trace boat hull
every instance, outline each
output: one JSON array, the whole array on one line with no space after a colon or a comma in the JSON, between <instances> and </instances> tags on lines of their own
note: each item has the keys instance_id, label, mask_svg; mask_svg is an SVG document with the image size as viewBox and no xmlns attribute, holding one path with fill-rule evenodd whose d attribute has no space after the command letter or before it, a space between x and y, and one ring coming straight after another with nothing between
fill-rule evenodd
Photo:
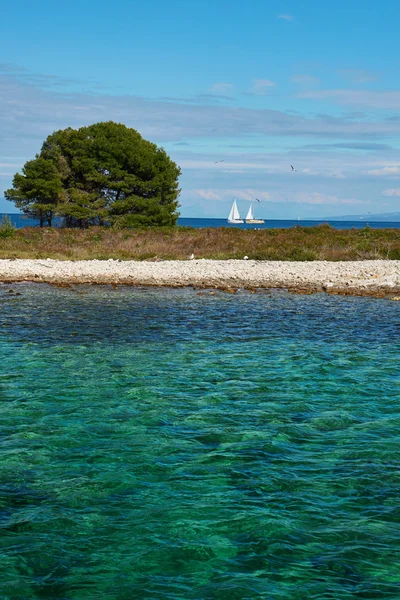
<instances>
[{"instance_id":1,"label":"boat hull","mask_svg":"<svg viewBox=\"0 0 400 600\"><path fill-rule=\"evenodd\" d=\"M245 222L241 219L228 219L228 223L233 224L242 224Z\"/></svg>"},{"instance_id":2,"label":"boat hull","mask_svg":"<svg viewBox=\"0 0 400 600\"><path fill-rule=\"evenodd\" d=\"M262 224L266 222L262 219L246 219L246 224L252 224L250 223L257 224Z\"/></svg>"}]
</instances>

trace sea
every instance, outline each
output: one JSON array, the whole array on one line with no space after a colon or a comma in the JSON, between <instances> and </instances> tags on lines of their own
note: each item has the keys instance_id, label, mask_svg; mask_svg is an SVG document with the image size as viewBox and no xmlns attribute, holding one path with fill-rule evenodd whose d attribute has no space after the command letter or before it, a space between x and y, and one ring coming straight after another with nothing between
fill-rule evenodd
<instances>
[{"instance_id":1,"label":"sea","mask_svg":"<svg viewBox=\"0 0 400 600\"><path fill-rule=\"evenodd\" d=\"M345 221L325 220L300 220L266 219L264 224L228 224L227 219L203 218L178 218L178 225L197 228L220 227L230 227L244 229L286 228L290 228L298 225L309 227L327 223L337 229L349 229L353 228L360 229L368 226L372 228L400 228L400 222L388 221L371 222L362 219ZM39 222L28 218L21 214L8 214L15 227L19 228L29 226L39 226ZM0 220L6 215L0 213ZM57 220L55 220L55 226L57 226Z\"/></svg>"},{"instance_id":2,"label":"sea","mask_svg":"<svg viewBox=\"0 0 400 600\"><path fill-rule=\"evenodd\" d=\"M317 294L305 296L279 291L225 293L207 290L82 285L66 288L30 283L0 284L0 450L0 597L5 600L161 600L308 600L399 599L400 579L400 375L400 303L385 299Z\"/></svg>"}]
</instances>

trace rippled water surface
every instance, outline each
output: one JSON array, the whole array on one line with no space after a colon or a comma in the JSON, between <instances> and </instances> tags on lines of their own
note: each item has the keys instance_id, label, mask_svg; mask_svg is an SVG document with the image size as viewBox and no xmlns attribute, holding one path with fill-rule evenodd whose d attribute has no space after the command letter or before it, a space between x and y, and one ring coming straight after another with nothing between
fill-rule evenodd
<instances>
[{"instance_id":1,"label":"rippled water surface","mask_svg":"<svg viewBox=\"0 0 400 600\"><path fill-rule=\"evenodd\" d=\"M80 286L72 290L32 284L0 286L0 600L38 599L71 600L189 599L242 600L384 599L400 597L400 380L399 375L400 303L382 299L292 295L285 293L198 294L194 291Z\"/></svg>"}]
</instances>

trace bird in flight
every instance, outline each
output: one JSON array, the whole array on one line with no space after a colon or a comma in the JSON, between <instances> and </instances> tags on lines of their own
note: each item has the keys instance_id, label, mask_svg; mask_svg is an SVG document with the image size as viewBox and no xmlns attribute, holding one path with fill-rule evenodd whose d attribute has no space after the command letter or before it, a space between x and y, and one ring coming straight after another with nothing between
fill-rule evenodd
<instances>
[{"instance_id":1,"label":"bird in flight","mask_svg":"<svg viewBox=\"0 0 400 600\"><path fill-rule=\"evenodd\" d=\"M256 201L260 203L261 201L257 198L255 198Z\"/></svg>"},{"instance_id":2,"label":"bird in flight","mask_svg":"<svg viewBox=\"0 0 400 600\"><path fill-rule=\"evenodd\" d=\"M219 163L224 162L224 160L218 160L220 161L215 161L214 164L218 164Z\"/></svg>"},{"instance_id":3,"label":"bird in flight","mask_svg":"<svg viewBox=\"0 0 400 600\"><path fill-rule=\"evenodd\" d=\"M292 164L291 167L292 172L295 171L297 172L297 168L296 170Z\"/></svg>"}]
</instances>

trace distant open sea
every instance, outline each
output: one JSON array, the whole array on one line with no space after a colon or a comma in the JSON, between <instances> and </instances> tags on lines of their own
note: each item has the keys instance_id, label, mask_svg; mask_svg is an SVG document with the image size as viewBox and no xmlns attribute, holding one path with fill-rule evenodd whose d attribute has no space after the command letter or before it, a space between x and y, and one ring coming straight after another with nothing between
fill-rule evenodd
<instances>
[{"instance_id":1,"label":"distant open sea","mask_svg":"<svg viewBox=\"0 0 400 600\"><path fill-rule=\"evenodd\" d=\"M400 303L382 299L322 295L302 296L279 292L229 294L182 289L82 286L67 289L41 284L0 284L0 459L0 600L400 600L400 376Z\"/></svg>"},{"instance_id":2,"label":"distant open sea","mask_svg":"<svg viewBox=\"0 0 400 600\"><path fill-rule=\"evenodd\" d=\"M400 222L370 222L366 220L343 221L325 220L266 220L264 224L242 224L236 225L228 224L227 219L199 218L178 218L178 224L184 226L198 228L217 227L230 227L244 229L284 228L290 228L298 225L311 227L324 223L328 223L333 227L337 229L363 228L367 225L373 228L400 228ZM17 228L28 226L38 226L38 221L28 219L22 215L18 214L8 214L12 221ZM0 214L0 219L5 215Z\"/></svg>"}]
</instances>

